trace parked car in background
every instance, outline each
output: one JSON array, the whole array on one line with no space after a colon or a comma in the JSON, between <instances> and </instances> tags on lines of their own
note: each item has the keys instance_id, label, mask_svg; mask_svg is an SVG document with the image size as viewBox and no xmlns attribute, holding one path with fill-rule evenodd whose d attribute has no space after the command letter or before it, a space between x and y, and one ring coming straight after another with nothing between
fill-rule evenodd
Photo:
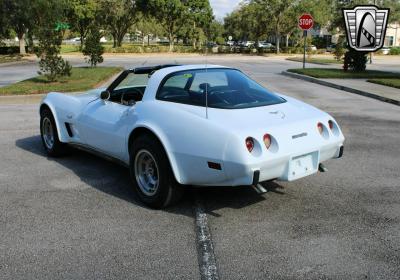
<instances>
[{"instance_id":1,"label":"parked car in background","mask_svg":"<svg viewBox=\"0 0 400 280\"><path fill-rule=\"evenodd\" d=\"M207 47L210 48L218 47L218 44L214 42L207 42Z\"/></svg>"},{"instance_id":2,"label":"parked car in background","mask_svg":"<svg viewBox=\"0 0 400 280\"><path fill-rule=\"evenodd\" d=\"M381 53L385 55L388 55L390 52L390 48L386 46L385 46L381 49Z\"/></svg>"},{"instance_id":3,"label":"parked car in background","mask_svg":"<svg viewBox=\"0 0 400 280\"><path fill-rule=\"evenodd\" d=\"M271 43L264 41L259 41L258 44L258 48L273 49L276 47Z\"/></svg>"},{"instance_id":4,"label":"parked car in background","mask_svg":"<svg viewBox=\"0 0 400 280\"><path fill-rule=\"evenodd\" d=\"M334 52L336 48L336 44L332 44L328 46L327 45L326 51L329 52Z\"/></svg>"},{"instance_id":5,"label":"parked car in background","mask_svg":"<svg viewBox=\"0 0 400 280\"><path fill-rule=\"evenodd\" d=\"M309 45L307 48L308 51L317 51L317 47L314 45Z\"/></svg>"},{"instance_id":6,"label":"parked car in background","mask_svg":"<svg viewBox=\"0 0 400 280\"><path fill-rule=\"evenodd\" d=\"M242 43L241 41L241 46L244 47L250 47L254 45L256 43L253 41L243 41Z\"/></svg>"},{"instance_id":7,"label":"parked car in background","mask_svg":"<svg viewBox=\"0 0 400 280\"><path fill-rule=\"evenodd\" d=\"M73 38L63 41L67 44L72 44L72 45L76 44L80 44L81 42L81 41L80 37L76 37L74 38Z\"/></svg>"}]
</instances>

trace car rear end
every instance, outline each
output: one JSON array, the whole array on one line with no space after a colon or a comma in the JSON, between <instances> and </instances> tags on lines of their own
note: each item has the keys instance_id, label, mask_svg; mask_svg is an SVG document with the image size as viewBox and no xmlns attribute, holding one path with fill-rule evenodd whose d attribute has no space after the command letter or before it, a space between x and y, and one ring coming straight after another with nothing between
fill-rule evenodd
<instances>
[{"instance_id":1,"label":"car rear end","mask_svg":"<svg viewBox=\"0 0 400 280\"><path fill-rule=\"evenodd\" d=\"M337 122L329 115L309 105L296 101L298 103L285 103L270 107L254 108L257 113L253 112L249 108L248 120L249 124L245 130L240 123L241 129L237 131L235 139L231 140L227 146L224 158L224 164L226 181L224 185L253 185L263 181L273 180L292 181L318 172L321 163L327 160L342 157L344 137ZM250 125L251 121L255 124ZM261 117L265 119L260 121Z\"/></svg>"}]
</instances>

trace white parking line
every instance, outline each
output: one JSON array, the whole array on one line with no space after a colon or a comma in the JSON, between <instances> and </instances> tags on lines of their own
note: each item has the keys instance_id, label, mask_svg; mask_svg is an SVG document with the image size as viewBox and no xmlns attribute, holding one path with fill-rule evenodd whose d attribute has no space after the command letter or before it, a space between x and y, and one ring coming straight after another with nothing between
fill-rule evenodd
<instances>
[{"instance_id":1,"label":"white parking line","mask_svg":"<svg viewBox=\"0 0 400 280\"><path fill-rule=\"evenodd\" d=\"M211 235L208 225L208 221L207 216L201 203L196 199L195 208L195 226L197 241L198 258L201 277L201 279L206 280L215 280L219 279L218 269L217 267Z\"/></svg>"}]
</instances>

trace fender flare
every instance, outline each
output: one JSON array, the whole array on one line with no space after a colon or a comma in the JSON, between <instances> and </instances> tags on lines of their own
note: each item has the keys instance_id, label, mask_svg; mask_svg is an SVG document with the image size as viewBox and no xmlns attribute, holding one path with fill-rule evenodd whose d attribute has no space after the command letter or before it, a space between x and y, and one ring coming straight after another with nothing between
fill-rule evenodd
<instances>
[{"instance_id":1,"label":"fender flare","mask_svg":"<svg viewBox=\"0 0 400 280\"><path fill-rule=\"evenodd\" d=\"M47 101L43 101L40 106L39 111L40 116L42 111L42 110L47 107L51 112L56 123L56 127L60 143L61 142L67 142L63 132L62 132L60 124L56 111L54 107L51 103Z\"/></svg>"},{"instance_id":2,"label":"fender flare","mask_svg":"<svg viewBox=\"0 0 400 280\"><path fill-rule=\"evenodd\" d=\"M139 135L144 132L152 134L161 144L163 148L166 153L168 159L173 173L177 182L182 184L182 179L176 159L172 151L172 149L167 137L162 131L161 129L157 128L157 126L149 126L151 125L141 123L136 126L132 128L128 135L127 140L127 150L129 155L130 150L130 146L131 142L135 136L135 132Z\"/></svg>"}]
</instances>

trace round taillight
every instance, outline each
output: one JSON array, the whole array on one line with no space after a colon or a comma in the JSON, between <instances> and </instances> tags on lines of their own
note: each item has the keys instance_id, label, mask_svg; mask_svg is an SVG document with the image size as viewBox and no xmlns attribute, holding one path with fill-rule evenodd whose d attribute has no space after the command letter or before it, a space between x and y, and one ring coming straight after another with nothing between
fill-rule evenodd
<instances>
[{"instance_id":1,"label":"round taillight","mask_svg":"<svg viewBox=\"0 0 400 280\"><path fill-rule=\"evenodd\" d=\"M252 151L254 147L254 142L252 137L247 137L245 142L246 146L246 148L247 148L249 152L253 152Z\"/></svg>"},{"instance_id":2,"label":"round taillight","mask_svg":"<svg viewBox=\"0 0 400 280\"><path fill-rule=\"evenodd\" d=\"M321 135L323 134L323 129L324 131L323 124L319 122L317 125L318 130Z\"/></svg>"},{"instance_id":3,"label":"round taillight","mask_svg":"<svg viewBox=\"0 0 400 280\"><path fill-rule=\"evenodd\" d=\"M272 141L271 143L271 136L269 134L265 134L263 138L264 143L267 149L269 149L271 145Z\"/></svg>"},{"instance_id":4,"label":"round taillight","mask_svg":"<svg viewBox=\"0 0 400 280\"><path fill-rule=\"evenodd\" d=\"M334 124L332 120L329 120L328 123L330 129L332 130L334 126Z\"/></svg>"}]
</instances>

